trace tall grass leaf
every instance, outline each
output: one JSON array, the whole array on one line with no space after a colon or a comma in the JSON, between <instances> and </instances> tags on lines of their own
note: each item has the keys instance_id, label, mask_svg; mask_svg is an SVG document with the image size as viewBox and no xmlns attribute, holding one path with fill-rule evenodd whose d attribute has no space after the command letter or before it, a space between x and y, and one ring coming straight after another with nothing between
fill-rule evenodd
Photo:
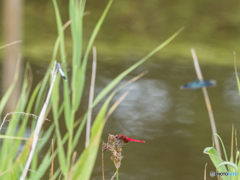
<instances>
[{"instance_id":1,"label":"tall grass leaf","mask_svg":"<svg viewBox=\"0 0 240 180\"><path fill-rule=\"evenodd\" d=\"M21 92L16 109L16 111L21 112L23 112L25 109L28 102L29 92L30 87L31 89L31 81L29 84L29 74L30 66L28 62L25 69L23 83ZM19 126L22 115L21 113L14 113L12 118L14 119L9 125L6 134L11 135L15 135L17 131L18 133L19 131L19 127L21 127L21 126L26 128L26 123L20 125ZM13 157L17 155L18 150L17 148L13 148L9 147L8 151L8 154L11 154ZM14 146L18 148L21 143L21 141L13 142ZM6 144L2 145L5 146ZM11 143L10 141L9 143Z\"/></svg>"},{"instance_id":2,"label":"tall grass leaf","mask_svg":"<svg viewBox=\"0 0 240 180\"><path fill-rule=\"evenodd\" d=\"M28 105L26 109L26 113L30 113L31 111L32 106L33 108L33 104L36 98L38 92L40 88L40 85L42 84L38 83L38 85L37 85L32 93L32 94L28 103ZM22 122L21 125L21 126L18 132L17 136L22 136L26 128L27 123L29 118L29 116L25 116L25 117Z\"/></svg>"},{"instance_id":3,"label":"tall grass leaf","mask_svg":"<svg viewBox=\"0 0 240 180\"><path fill-rule=\"evenodd\" d=\"M16 84L16 83L15 79L14 81L10 86L2 98L0 104L0 114L2 114L2 112L11 94Z\"/></svg>"},{"instance_id":4,"label":"tall grass leaf","mask_svg":"<svg viewBox=\"0 0 240 180\"><path fill-rule=\"evenodd\" d=\"M66 158L65 153L63 147L62 139L60 131L58 119L59 119L58 106L58 102L59 104L58 99L59 101L58 97L52 96L51 101L52 99L52 109L54 121L55 129L57 137L58 151L59 151L58 156L59 161L61 169L63 172L63 174L66 174L67 172L66 162Z\"/></svg>"},{"instance_id":5,"label":"tall grass leaf","mask_svg":"<svg viewBox=\"0 0 240 180\"><path fill-rule=\"evenodd\" d=\"M0 118L2 113L2 112L12 92L15 86L18 79L19 67L20 59L19 57L16 67L16 69L13 81L12 83L3 96L0 102Z\"/></svg>"},{"instance_id":6,"label":"tall grass leaf","mask_svg":"<svg viewBox=\"0 0 240 180\"><path fill-rule=\"evenodd\" d=\"M98 33L105 18L108 12L113 1L114 0L109 0L109 1L102 15L97 23L95 27L88 43L88 44L83 60L83 64L82 68L85 69L86 69L87 62L88 56L92 47L94 41Z\"/></svg>"},{"instance_id":7,"label":"tall grass leaf","mask_svg":"<svg viewBox=\"0 0 240 180\"><path fill-rule=\"evenodd\" d=\"M66 59L64 58L66 57L65 55L64 40L64 35L62 27L63 27L62 24L61 16L59 10L56 0L52 0L53 2L55 13L57 25L58 34L60 39L60 49L61 57L65 64L66 60L65 62Z\"/></svg>"},{"instance_id":8,"label":"tall grass leaf","mask_svg":"<svg viewBox=\"0 0 240 180\"><path fill-rule=\"evenodd\" d=\"M32 140L28 138L14 136L0 135L0 139L7 139L20 140Z\"/></svg>"},{"instance_id":9,"label":"tall grass leaf","mask_svg":"<svg viewBox=\"0 0 240 180\"><path fill-rule=\"evenodd\" d=\"M51 64L50 67L52 67L54 62L56 59L59 46L60 42L60 36L58 36L55 42L55 43L53 51L52 60L50 64ZM69 21L66 22L63 27L63 32L71 23L70 19Z\"/></svg>"},{"instance_id":10,"label":"tall grass leaf","mask_svg":"<svg viewBox=\"0 0 240 180\"><path fill-rule=\"evenodd\" d=\"M50 137L52 134L54 128L54 124L53 124L49 127L48 128L48 129L42 133L42 138L41 136L37 146L37 149L41 150L44 146L50 139Z\"/></svg>"},{"instance_id":11,"label":"tall grass leaf","mask_svg":"<svg viewBox=\"0 0 240 180\"><path fill-rule=\"evenodd\" d=\"M64 30L62 28L62 23L60 13L57 4L56 0L53 0L53 1L55 12L57 24L57 28L60 40L60 52L62 63L66 63L66 57L64 43ZM70 100L69 96L70 94L68 86L68 82L67 81L62 83L64 83L64 97L65 109L64 107L65 122L67 127L70 127L70 122L66 120L69 119L71 116L71 109ZM68 79L67 75L66 73L66 76Z\"/></svg>"},{"instance_id":12,"label":"tall grass leaf","mask_svg":"<svg viewBox=\"0 0 240 180\"><path fill-rule=\"evenodd\" d=\"M27 63L24 74L24 78L22 86L21 94L16 107L16 111L20 112L24 111L28 102L29 94L31 88L32 82L29 82L31 78L29 78L29 73L30 67L29 63ZM17 114L17 113L13 115L17 116L13 119L15 119L14 123L18 124L20 119L20 114Z\"/></svg>"},{"instance_id":13,"label":"tall grass leaf","mask_svg":"<svg viewBox=\"0 0 240 180\"><path fill-rule=\"evenodd\" d=\"M41 109L41 105L42 106L47 93L46 89L48 88L46 88L50 75L50 71L47 71L41 83L41 86L39 92L37 96L36 102L34 108L34 114L39 114Z\"/></svg>"},{"instance_id":14,"label":"tall grass leaf","mask_svg":"<svg viewBox=\"0 0 240 180\"><path fill-rule=\"evenodd\" d=\"M78 74L78 77L80 77L78 81L80 83L76 84L76 87L72 87L73 91L73 103L72 101L73 106L73 110L75 111L77 110L79 105L81 101L82 94L84 86L85 78L85 74L87 63L88 56L92 47L94 41L99 31L104 20L111 5L113 1L114 0L110 0L107 5L102 15L97 23L95 27L88 43L88 45L84 56L83 61L81 68L81 69ZM78 90L76 89L78 86ZM75 91L77 90L78 92Z\"/></svg>"},{"instance_id":15,"label":"tall grass leaf","mask_svg":"<svg viewBox=\"0 0 240 180\"><path fill-rule=\"evenodd\" d=\"M71 24L71 33L73 37L73 41L74 41L74 37L76 33L76 10L75 5L76 7L75 2L75 0L69 0L69 16L72 23ZM77 32L80 33L82 32Z\"/></svg>"},{"instance_id":16,"label":"tall grass leaf","mask_svg":"<svg viewBox=\"0 0 240 180\"><path fill-rule=\"evenodd\" d=\"M238 161L239 155L239 151L236 152L235 162L238 164L237 159Z\"/></svg>"},{"instance_id":17,"label":"tall grass leaf","mask_svg":"<svg viewBox=\"0 0 240 180\"><path fill-rule=\"evenodd\" d=\"M54 171L53 180L57 179L57 178L59 175L61 171L61 169L59 167L58 169Z\"/></svg>"},{"instance_id":18,"label":"tall grass leaf","mask_svg":"<svg viewBox=\"0 0 240 180\"><path fill-rule=\"evenodd\" d=\"M72 77L75 77L72 79L75 79L76 71L79 67L81 63L82 51L82 32L83 14L85 6L86 0L77 1L71 0L69 3L69 15L72 22L71 27L72 36L73 44L73 50L72 63L76 68L77 69L73 68ZM79 7L78 5L79 3Z\"/></svg>"},{"instance_id":19,"label":"tall grass leaf","mask_svg":"<svg viewBox=\"0 0 240 180\"><path fill-rule=\"evenodd\" d=\"M6 162L0 164L0 171L4 171L6 169L11 168L12 164L17 152L18 152L18 148L12 148L12 146L14 146L18 147L21 142L22 141L15 141L11 139L4 139L4 140L1 145L0 160L1 161L2 160ZM19 110L23 111L27 102L28 97L27 97L26 93L28 81L28 77L29 65L28 63L25 69L25 70L23 82L22 91L20 95L20 99L22 99L22 104L17 106L17 110ZM20 118L20 114L14 113L13 115L12 113L11 119L13 119L10 124L9 122L8 124L7 131L6 129L5 135L11 136L15 136L15 135ZM6 161L5 160L7 157L8 161ZM25 100L24 98L25 96Z\"/></svg>"},{"instance_id":20,"label":"tall grass leaf","mask_svg":"<svg viewBox=\"0 0 240 180\"><path fill-rule=\"evenodd\" d=\"M34 177L34 176L37 169L38 157L39 152L36 148L35 154L33 156L30 168L32 170L28 172L30 173L27 174L30 174L29 177L30 180L35 178ZM28 179L27 177L26 179Z\"/></svg>"},{"instance_id":21,"label":"tall grass leaf","mask_svg":"<svg viewBox=\"0 0 240 180\"><path fill-rule=\"evenodd\" d=\"M224 153L226 161L228 161L228 157L227 156L225 147L223 142L221 138L218 134L213 134L212 137L213 143L214 141L214 136L217 136L221 143Z\"/></svg>"},{"instance_id":22,"label":"tall grass leaf","mask_svg":"<svg viewBox=\"0 0 240 180\"><path fill-rule=\"evenodd\" d=\"M43 176L49 168L49 167L51 163L51 148L49 148L48 152L45 154L43 159L40 165L37 170L34 174L34 180L41 180Z\"/></svg>"},{"instance_id":23,"label":"tall grass leaf","mask_svg":"<svg viewBox=\"0 0 240 180\"><path fill-rule=\"evenodd\" d=\"M239 92L239 96L240 94L240 83L237 70L236 58L236 54L234 51L234 66L236 78Z\"/></svg>"}]
</instances>

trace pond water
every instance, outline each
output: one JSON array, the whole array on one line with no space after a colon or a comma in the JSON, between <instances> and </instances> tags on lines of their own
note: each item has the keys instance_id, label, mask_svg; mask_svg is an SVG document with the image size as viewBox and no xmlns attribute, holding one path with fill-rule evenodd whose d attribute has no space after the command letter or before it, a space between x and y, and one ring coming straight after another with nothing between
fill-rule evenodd
<instances>
[{"instance_id":1,"label":"pond water","mask_svg":"<svg viewBox=\"0 0 240 180\"><path fill-rule=\"evenodd\" d=\"M146 69L150 71L148 74L136 82L121 90L118 95L114 98L115 102L128 88L131 88L131 92L115 111L106 124L103 135L103 140L107 141L108 134L124 134L130 137L146 141L146 144L130 142L123 148L123 157L122 164L119 175L120 179L182 179L203 179L203 171L205 163L208 162L208 171L215 170L208 156L203 153L204 148L212 145L211 129L208 114L203 96L202 90L180 90L179 86L185 83L196 79L195 71L193 65L189 66L169 63L148 63L137 70L128 77L125 81L136 75ZM207 79L217 79L217 87L208 89L210 99L214 113L217 126L218 134L222 137L228 151L228 155L230 155L230 145L232 122L238 128L240 111L239 113L240 102L233 68L210 66L202 66L203 76ZM99 65L97 83L97 90L103 88L114 77L131 63L120 66L109 66L105 64ZM109 158L110 154L109 152L105 154L105 170L106 178L110 178L114 172L114 168L112 163ZM100 179L101 175L101 154L99 153L98 159L91 179Z\"/></svg>"},{"instance_id":2,"label":"pond water","mask_svg":"<svg viewBox=\"0 0 240 180\"><path fill-rule=\"evenodd\" d=\"M130 137L146 141L146 143L140 143L130 142L124 146L122 153L124 157L119 172L119 179L168 179L172 180L177 179L203 179L203 172L205 163L208 163L207 174L209 178L209 172L215 170L208 156L202 153L206 147L212 146L212 134L207 110L201 89L195 90L180 90L179 86L188 82L196 79L195 70L193 64L185 65L175 63L163 62L155 63L149 62L144 64L128 75L121 83L121 84L146 70L150 71L144 77L120 90L118 94L114 97L112 102L115 102L126 90L131 89L129 94L109 118L103 132L102 141L107 142L108 134L124 134ZM231 132L232 122L237 127L239 126L240 106L240 101L233 67L213 66L201 66L202 72L205 79L214 79L218 82L216 87L208 88L208 91L214 114L218 132L225 144L229 157L230 153ZM111 64L102 61L98 62L95 97L114 77L134 63L124 61L121 65ZM110 180L114 172L114 166L110 159L110 152L105 152L105 178ZM87 75L86 90L83 95L82 106L79 111L79 117L85 111L88 103L88 91L90 84L90 66ZM91 179L94 180L101 179L101 151L99 151L97 161ZM93 117L95 117L102 103L100 103L93 111ZM81 151L84 143L80 143L76 150ZM60 126L64 129L65 125L63 122ZM37 73L35 78L42 78Z\"/></svg>"}]
</instances>

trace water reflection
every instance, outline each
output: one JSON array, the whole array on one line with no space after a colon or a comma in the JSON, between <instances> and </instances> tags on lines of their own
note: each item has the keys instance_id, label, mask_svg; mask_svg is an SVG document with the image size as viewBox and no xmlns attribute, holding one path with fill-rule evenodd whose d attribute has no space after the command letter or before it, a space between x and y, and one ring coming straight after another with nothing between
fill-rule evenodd
<instances>
[{"instance_id":1,"label":"water reflection","mask_svg":"<svg viewBox=\"0 0 240 180\"><path fill-rule=\"evenodd\" d=\"M167 85L163 81L147 79L143 79L135 82L130 85L131 91L127 98L121 104L117 109L112 117L114 119L119 119L116 123L116 128L119 130L117 131L129 134L129 136L133 136L138 137L144 134L144 138L152 138L148 136L149 132L148 124L151 124L156 121L160 124L164 124L167 123L163 121L165 118L165 114L169 109L171 105L171 100L169 96L168 89ZM113 98L115 102L129 87L124 87L118 94L118 95ZM153 130L151 127L151 131L157 131L162 132L157 125Z\"/></svg>"},{"instance_id":2,"label":"water reflection","mask_svg":"<svg viewBox=\"0 0 240 180\"><path fill-rule=\"evenodd\" d=\"M237 86L236 76L234 72L230 72L225 82L224 83L224 96L226 103L233 107L235 110L239 110L240 106L240 102L239 93Z\"/></svg>"}]
</instances>

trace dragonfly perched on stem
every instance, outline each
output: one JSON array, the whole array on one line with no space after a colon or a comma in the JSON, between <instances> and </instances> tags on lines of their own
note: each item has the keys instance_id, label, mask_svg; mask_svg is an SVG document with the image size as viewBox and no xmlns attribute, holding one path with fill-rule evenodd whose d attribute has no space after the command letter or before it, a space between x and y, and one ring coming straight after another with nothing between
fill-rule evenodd
<instances>
[{"instance_id":1,"label":"dragonfly perched on stem","mask_svg":"<svg viewBox=\"0 0 240 180\"><path fill-rule=\"evenodd\" d=\"M49 64L43 63L40 64L40 66L42 67L37 70L36 69L36 73L41 75L45 75L48 69L50 70L49 66L50 68ZM55 62L56 63L56 67L59 73L60 73L64 80L67 80L65 75L62 69L62 67L67 67L67 63L65 63L62 65L61 63ZM67 68L67 71L71 70L69 69L71 68Z\"/></svg>"},{"instance_id":2,"label":"dragonfly perched on stem","mask_svg":"<svg viewBox=\"0 0 240 180\"><path fill-rule=\"evenodd\" d=\"M58 71L64 79L66 81L67 80L65 75L61 67L61 64L57 62L54 63L58 63L56 65L56 67Z\"/></svg>"},{"instance_id":3,"label":"dragonfly perched on stem","mask_svg":"<svg viewBox=\"0 0 240 180\"><path fill-rule=\"evenodd\" d=\"M116 135L115 138L121 140L125 143L128 143L130 141L138 142L145 143L145 141L134 139L130 138L125 135L121 134L123 135Z\"/></svg>"}]
</instances>

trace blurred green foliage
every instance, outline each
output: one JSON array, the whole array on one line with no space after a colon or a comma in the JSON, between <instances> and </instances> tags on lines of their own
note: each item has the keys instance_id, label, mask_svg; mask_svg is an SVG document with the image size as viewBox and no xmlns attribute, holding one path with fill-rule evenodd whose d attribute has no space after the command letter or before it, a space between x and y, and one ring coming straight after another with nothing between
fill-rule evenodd
<instances>
[{"instance_id":1,"label":"blurred green foliage","mask_svg":"<svg viewBox=\"0 0 240 180\"><path fill-rule=\"evenodd\" d=\"M199 1L183 0L179 1L175 0L171 1L156 0L146 1L131 0L131 1L124 0L122 1L116 1L111 9L102 29L95 42L98 49L98 53L101 59L114 58L114 61L122 61L122 59L129 59L133 57L136 59L140 58L172 34L181 27L185 26L185 30L175 42L170 44L167 48L163 49L163 53L156 55L156 59L161 60L169 59L178 62L191 62L190 48L194 47L199 55L199 59L204 63L225 64L232 65L232 51L238 52L240 47L238 46L239 38L238 34L240 27L240 18L239 14L240 2L235 0L230 2L221 0L219 1L206 1L208 0ZM51 55L56 37L56 23L54 18L53 5L49 0L35 1L25 0L24 17L25 22L24 27L24 57L28 60L35 60L48 61L51 59ZM109 0L97 1L99 0L92 0L87 2L85 11L91 12L84 17L84 30L83 37L85 46L103 9ZM58 1L63 23L69 19L68 12L68 2L61 0ZM66 31L66 44L67 48L71 49L71 36L68 28ZM72 58L69 53L67 59ZM0 43L3 44L1 35ZM2 10L2 6L0 6L0 13ZM2 35L2 28L0 28L0 32Z\"/></svg>"}]
</instances>

